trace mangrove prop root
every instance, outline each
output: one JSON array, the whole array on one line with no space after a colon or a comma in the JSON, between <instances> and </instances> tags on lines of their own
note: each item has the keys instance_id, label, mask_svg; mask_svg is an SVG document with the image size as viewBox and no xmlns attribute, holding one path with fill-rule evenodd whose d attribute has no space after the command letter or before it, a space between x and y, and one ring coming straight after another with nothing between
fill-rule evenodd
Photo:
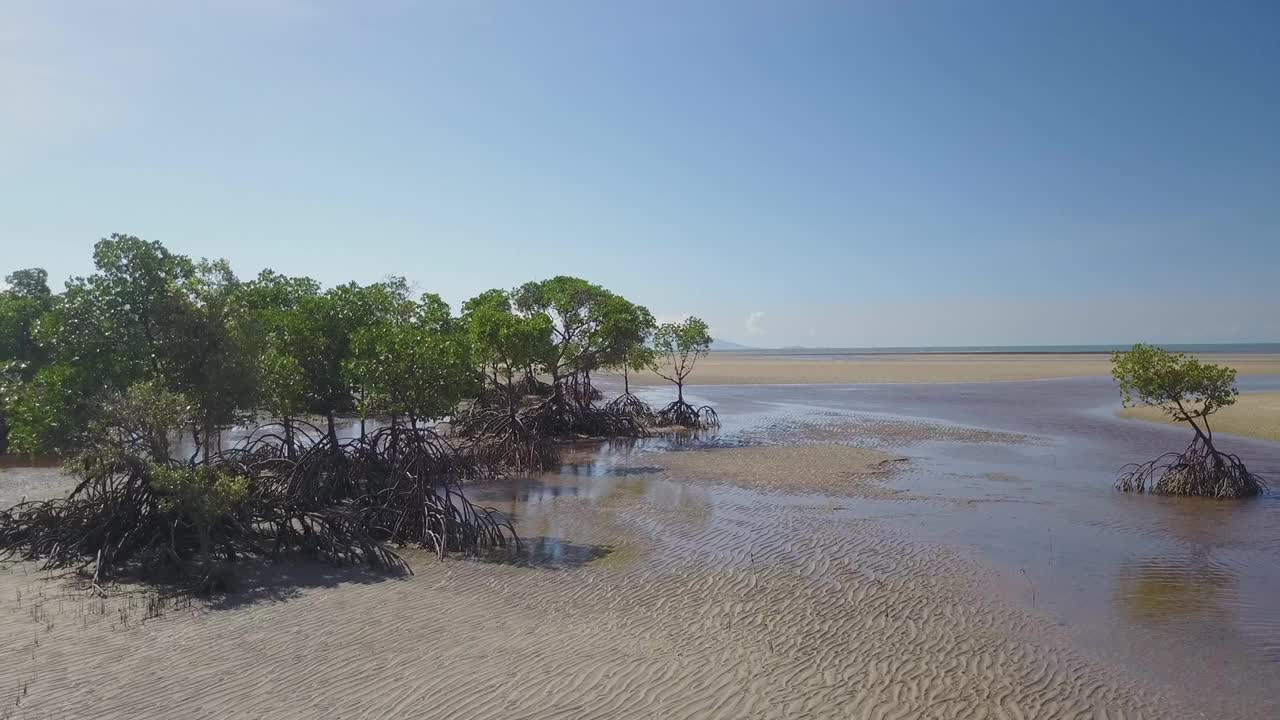
<instances>
[{"instance_id":1,"label":"mangrove prop root","mask_svg":"<svg viewBox=\"0 0 1280 720\"><path fill-rule=\"evenodd\" d=\"M719 416L711 406L703 406L696 408L681 400L677 400L662 408L657 414L657 420L660 425L667 426L675 426L693 429L702 429L720 426Z\"/></svg>"},{"instance_id":2,"label":"mangrove prop root","mask_svg":"<svg viewBox=\"0 0 1280 720\"><path fill-rule=\"evenodd\" d=\"M521 380L516 383L515 392L522 396L532 396L542 398L549 397L554 393L554 389L551 384L541 380L531 374L527 374Z\"/></svg>"},{"instance_id":3,"label":"mangrove prop root","mask_svg":"<svg viewBox=\"0 0 1280 720\"><path fill-rule=\"evenodd\" d=\"M641 437L646 435L644 418L633 413L613 406L598 407L589 402L579 403L566 393L529 405L512 406L494 403L476 404L454 419L452 425L459 437L471 443L476 457L490 466L521 471L551 469L558 464L559 456L555 441L559 439Z\"/></svg>"},{"instance_id":4,"label":"mangrove prop root","mask_svg":"<svg viewBox=\"0 0 1280 720\"><path fill-rule=\"evenodd\" d=\"M1268 487L1260 476L1249 471L1238 456L1218 451L1198 435L1182 453L1168 453L1147 463L1126 465L1114 483L1118 490L1129 492L1227 498L1251 497L1265 491Z\"/></svg>"},{"instance_id":5,"label":"mangrove prop root","mask_svg":"<svg viewBox=\"0 0 1280 720\"><path fill-rule=\"evenodd\" d=\"M636 418L607 407L598 407L590 403L581 404L563 399L552 398L528 410L529 422L539 432L553 438L571 438L642 437L646 435L645 429Z\"/></svg>"},{"instance_id":6,"label":"mangrove prop root","mask_svg":"<svg viewBox=\"0 0 1280 720\"><path fill-rule=\"evenodd\" d=\"M224 564L241 556L277 557L281 552L304 552L336 564L363 564L393 572L410 571L394 547L415 545L438 554L477 553L520 543L512 525L496 511L475 505L463 494L464 483L492 474L470 448L457 448L430 429L384 428L364 438L335 443L329 434L302 427L264 426L235 448L188 467L207 469L248 489L233 501L178 504L157 479L157 465L135 456L122 455L83 465L81 481L67 498L21 503L0 513L0 558L39 560L47 567L91 571L96 583L130 572L146 577L171 577L196 589L210 588ZM294 451L285 446L284 435L293 437Z\"/></svg>"},{"instance_id":7,"label":"mangrove prop root","mask_svg":"<svg viewBox=\"0 0 1280 720\"><path fill-rule=\"evenodd\" d=\"M615 398L605 406L605 410L618 415L631 418L643 425L652 425L656 419L653 409L644 401L635 395L628 392Z\"/></svg>"},{"instance_id":8,"label":"mangrove prop root","mask_svg":"<svg viewBox=\"0 0 1280 720\"><path fill-rule=\"evenodd\" d=\"M483 466L495 468L507 468L519 471L534 471L551 469L559 463L559 453L552 437L539 426L537 419L527 411L511 412L508 408L488 407L479 407L458 418L456 423L459 433L470 441L473 454Z\"/></svg>"}]
</instances>

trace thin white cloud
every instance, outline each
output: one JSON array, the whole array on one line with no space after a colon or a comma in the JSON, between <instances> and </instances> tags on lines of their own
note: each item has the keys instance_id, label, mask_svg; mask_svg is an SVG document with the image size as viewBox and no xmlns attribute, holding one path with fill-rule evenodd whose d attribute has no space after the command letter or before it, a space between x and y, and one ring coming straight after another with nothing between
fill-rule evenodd
<instances>
[{"instance_id":1,"label":"thin white cloud","mask_svg":"<svg viewBox=\"0 0 1280 720\"><path fill-rule=\"evenodd\" d=\"M760 335L765 333L764 328L760 324L766 314L762 311L753 311L748 314L745 325L747 333L753 335Z\"/></svg>"}]
</instances>

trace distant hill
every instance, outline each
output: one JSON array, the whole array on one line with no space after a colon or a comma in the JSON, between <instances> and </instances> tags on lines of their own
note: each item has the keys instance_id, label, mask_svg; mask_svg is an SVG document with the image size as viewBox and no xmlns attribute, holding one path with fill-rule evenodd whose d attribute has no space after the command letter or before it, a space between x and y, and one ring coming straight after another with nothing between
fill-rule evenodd
<instances>
[{"instance_id":1,"label":"distant hill","mask_svg":"<svg viewBox=\"0 0 1280 720\"><path fill-rule=\"evenodd\" d=\"M727 351L736 350L750 350L754 348L718 338L713 338L710 348L712 350L723 350Z\"/></svg>"}]
</instances>

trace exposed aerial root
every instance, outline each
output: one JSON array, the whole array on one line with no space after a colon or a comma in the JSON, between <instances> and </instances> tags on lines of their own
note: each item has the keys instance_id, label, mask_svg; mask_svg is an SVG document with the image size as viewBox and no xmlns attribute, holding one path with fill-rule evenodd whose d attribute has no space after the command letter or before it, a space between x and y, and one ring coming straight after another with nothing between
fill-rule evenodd
<instances>
[{"instance_id":1,"label":"exposed aerial root","mask_svg":"<svg viewBox=\"0 0 1280 720\"><path fill-rule=\"evenodd\" d=\"M456 423L459 433L471 443L472 451L478 462L487 467L512 469L518 471L534 471L551 469L559 463L559 453L552 437L540 427L536 418L527 409L514 413L506 408L476 408L460 417Z\"/></svg>"},{"instance_id":2,"label":"exposed aerial root","mask_svg":"<svg viewBox=\"0 0 1280 720\"><path fill-rule=\"evenodd\" d=\"M720 421L716 412L711 406L703 406L696 408L682 400L677 400L662 408L657 414L658 424L664 426L675 426L693 429L702 429L720 426Z\"/></svg>"},{"instance_id":3,"label":"exposed aerial root","mask_svg":"<svg viewBox=\"0 0 1280 720\"><path fill-rule=\"evenodd\" d=\"M1129 492L1227 498L1250 497L1264 492L1268 487L1260 476L1248 470L1238 456L1218 451L1198 435L1182 453L1168 453L1146 463L1128 465L1123 468L1115 484L1118 490Z\"/></svg>"},{"instance_id":4,"label":"exposed aerial root","mask_svg":"<svg viewBox=\"0 0 1280 720\"><path fill-rule=\"evenodd\" d=\"M541 380L532 374L527 374L522 379L515 384L514 390L518 395L527 397L530 396L542 398L549 397L554 393L554 389L551 384Z\"/></svg>"},{"instance_id":5,"label":"exposed aerial root","mask_svg":"<svg viewBox=\"0 0 1280 720\"><path fill-rule=\"evenodd\" d=\"M534 425L550 437L561 438L643 437L646 433L644 426L634 417L606 407L602 408L591 404L580 404L552 398L529 410Z\"/></svg>"},{"instance_id":6,"label":"exposed aerial root","mask_svg":"<svg viewBox=\"0 0 1280 720\"><path fill-rule=\"evenodd\" d=\"M615 398L605 406L605 410L626 417L630 417L642 425L648 426L653 424L656 418L653 409L644 401L635 395L628 392Z\"/></svg>"},{"instance_id":7,"label":"exposed aerial root","mask_svg":"<svg viewBox=\"0 0 1280 720\"><path fill-rule=\"evenodd\" d=\"M279 426L266 426L238 446L197 464L155 463L133 455L102 455L79 463L81 481L67 498L23 503L0 512L0 556L43 561L45 568L91 569L94 585L133 570L142 576L172 578L199 590L212 589L227 564L241 556L277 556L282 552L303 552L337 564L365 564L388 571L409 571L394 546L416 545L443 557L449 553L475 553L520 542L511 524L495 511L472 504L463 493L463 484L488 472L469 451L455 448L430 429L384 428L363 439L335 444L329 434L292 431L295 451L288 450Z\"/></svg>"}]
</instances>

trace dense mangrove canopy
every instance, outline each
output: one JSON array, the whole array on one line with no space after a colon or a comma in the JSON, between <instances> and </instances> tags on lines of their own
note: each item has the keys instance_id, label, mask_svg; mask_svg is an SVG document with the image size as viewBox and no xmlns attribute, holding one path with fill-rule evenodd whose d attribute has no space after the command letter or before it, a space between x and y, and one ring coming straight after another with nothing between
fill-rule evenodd
<instances>
[{"instance_id":1,"label":"dense mangrove canopy","mask_svg":"<svg viewBox=\"0 0 1280 720\"><path fill-rule=\"evenodd\" d=\"M0 296L0 451L64 455L83 481L68 499L24 504L0 514L0 553L43 559L56 566L93 566L97 579L128 566L164 567L208 585L218 563L243 555L303 549L334 560L397 566L399 558L384 543L416 543L437 552L470 551L516 541L511 525L463 496L464 482L510 469L538 469L554 464L558 437L644 435L655 414L626 387L623 396L603 405L592 375L604 369L630 371L654 366L665 336L647 309L586 280L565 276L479 294L455 313L437 294L415 294L404 278L324 288L315 280L264 270L254 279L241 280L226 261L194 260L133 236L112 234L94 246L95 273L72 279L55 295L40 268L13 272ZM671 422L698 425L715 414L676 414ZM342 418L359 419L359 435L340 438ZM240 428L241 441L222 447L231 428ZM707 343L696 338L688 353L705 353ZM684 370L673 375L683 404Z\"/></svg>"}]
</instances>

